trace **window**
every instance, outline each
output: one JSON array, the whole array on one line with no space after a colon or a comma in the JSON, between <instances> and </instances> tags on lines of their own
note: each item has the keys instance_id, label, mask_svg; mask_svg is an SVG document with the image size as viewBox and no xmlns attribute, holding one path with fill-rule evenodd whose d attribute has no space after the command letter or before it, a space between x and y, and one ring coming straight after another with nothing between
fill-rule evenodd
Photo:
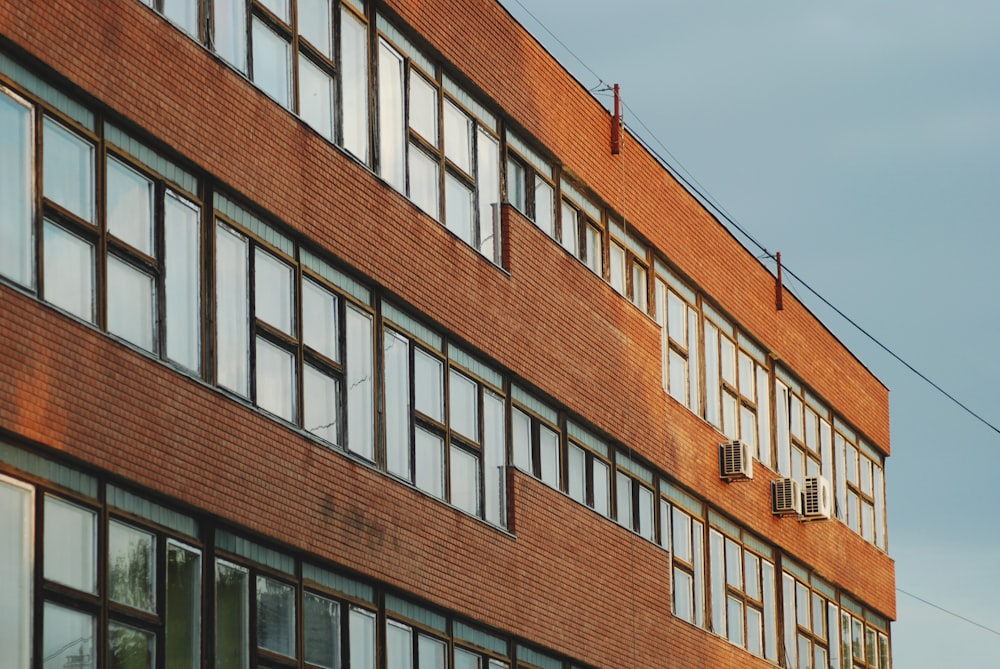
<instances>
[{"instance_id":1,"label":"window","mask_svg":"<svg viewBox=\"0 0 1000 669\"><path fill-rule=\"evenodd\" d=\"M779 369L780 378L776 379L778 466L780 472L802 482L805 476L823 475L832 480L833 476L832 465L833 450L830 414L829 410L791 379L787 373Z\"/></svg>"},{"instance_id":2,"label":"window","mask_svg":"<svg viewBox=\"0 0 1000 669\"><path fill-rule=\"evenodd\" d=\"M509 130L507 136L507 150L508 154L507 167L507 199L549 236L556 239L554 204L553 170L550 165Z\"/></svg>"},{"instance_id":3,"label":"window","mask_svg":"<svg viewBox=\"0 0 1000 669\"><path fill-rule=\"evenodd\" d=\"M712 526L709 530L709 559L712 631L727 638L733 644L746 648L750 652L773 662L777 659L777 644L774 563L764 545L752 538L739 539L724 534ZM761 551L751 550L750 542Z\"/></svg>"},{"instance_id":4,"label":"window","mask_svg":"<svg viewBox=\"0 0 1000 669\"><path fill-rule=\"evenodd\" d=\"M457 349L448 348L448 361L442 340L427 330L428 348L402 331L386 327L383 336L383 345L386 436L385 445L385 469L434 496L447 501L466 512L500 525L505 524L503 467L505 437L503 396L498 393L501 377ZM492 387L455 364L466 364L494 378ZM410 321L405 315L396 314L396 320ZM424 329L409 321L414 330Z\"/></svg>"},{"instance_id":5,"label":"window","mask_svg":"<svg viewBox=\"0 0 1000 669\"><path fill-rule=\"evenodd\" d=\"M704 524L696 515L689 512L666 497L660 497L661 542L671 551L672 563L672 610L675 616L699 627L705 627L705 573Z\"/></svg>"},{"instance_id":6,"label":"window","mask_svg":"<svg viewBox=\"0 0 1000 669\"><path fill-rule=\"evenodd\" d=\"M560 490L561 452L561 436L555 411L531 398L533 413L528 413L528 407L523 408L515 406L512 411L512 425L513 465L538 478L551 487Z\"/></svg>"},{"instance_id":7,"label":"window","mask_svg":"<svg viewBox=\"0 0 1000 669\"><path fill-rule=\"evenodd\" d=\"M600 222L602 218L602 211L565 179L560 182L563 197L557 239L569 253L581 260L588 268L598 276L603 277L603 232Z\"/></svg>"},{"instance_id":8,"label":"window","mask_svg":"<svg viewBox=\"0 0 1000 669\"><path fill-rule=\"evenodd\" d=\"M32 288L34 284L34 238L33 234L34 190L33 168L34 164L34 118L32 106L0 85L0 173L6 175L0 181L0 202L6 203L0 213L0 236L4 241L0 253L0 274L26 287Z\"/></svg>"},{"instance_id":9,"label":"window","mask_svg":"<svg viewBox=\"0 0 1000 669\"><path fill-rule=\"evenodd\" d=\"M41 610L44 667L97 667L100 653L106 653L108 666L195 669L201 665L201 611L203 596L201 585L201 551L186 541L143 525L143 516L153 516L173 527L197 531L194 521L177 513L166 514L163 508L109 485L107 491L110 514L75 500L45 492L38 520L43 528L40 591L36 601ZM118 518L118 506L135 518ZM106 646L99 652L98 640ZM0 501L4 496L0 480Z\"/></svg>"},{"instance_id":10,"label":"window","mask_svg":"<svg viewBox=\"0 0 1000 669\"><path fill-rule=\"evenodd\" d=\"M783 592L786 665L793 669L840 669L840 632L839 615L834 591L822 581L809 577L804 571L792 564L783 573Z\"/></svg>"},{"instance_id":11,"label":"window","mask_svg":"<svg viewBox=\"0 0 1000 669\"><path fill-rule=\"evenodd\" d=\"M499 263L499 218L495 208L500 202L499 140L495 133L496 119L444 75L438 75L436 67L386 21L379 23L383 33L379 43L380 173L386 181L467 244L495 263Z\"/></svg>"},{"instance_id":12,"label":"window","mask_svg":"<svg viewBox=\"0 0 1000 669\"><path fill-rule=\"evenodd\" d=\"M8 659L14 666L25 667L30 665L32 638L33 566L31 557L34 544L34 492L32 488L17 481L0 475L0 559L0 581L5 584L6 594L0 601L0 618L6 622L0 629L0 648L4 648Z\"/></svg>"},{"instance_id":13,"label":"window","mask_svg":"<svg viewBox=\"0 0 1000 669\"><path fill-rule=\"evenodd\" d=\"M843 669L891 669L890 641L888 635L888 623L884 618L870 611L865 611L862 607L842 595L840 615L841 658Z\"/></svg>"},{"instance_id":14,"label":"window","mask_svg":"<svg viewBox=\"0 0 1000 669\"><path fill-rule=\"evenodd\" d=\"M216 342L216 381L218 385L244 397L271 414L296 425L328 444L374 460L373 317L338 289L355 285L338 271L305 250L299 252L304 261L294 262L295 248L291 241L222 196L216 216L215 268ZM266 246L242 228L255 229L276 242L276 246ZM361 300L370 297L359 292Z\"/></svg>"},{"instance_id":15,"label":"window","mask_svg":"<svg viewBox=\"0 0 1000 669\"><path fill-rule=\"evenodd\" d=\"M408 625L394 620L388 620L386 629L387 665L388 669L444 669L448 666L447 661L447 644L443 641L432 636L417 631Z\"/></svg>"},{"instance_id":16,"label":"window","mask_svg":"<svg viewBox=\"0 0 1000 669\"><path fill-rule=\"evenodd\" d=\"M635 238L626 232L621 222L612 221L608 224L612 235L609 245L609 282L616 291L627 298L638 308L644 312L649 312L648 295L649 286L648 277L648 250Z\"/></svg>"},{"instance_id":17,"label":"window","mask_svg":"<svg viewBox=\"0 0 1000 669\"><path fill-rule=\"evenodd\" d=\"M838 422L834 439L836 451L836 462L837 476L835 497L837 507L836 516L867 541L883 550L887 550L886 533L884 474L881 456L862 440L851 430Z\"/></svg>"},{"instance_id":18,"label":"window","mask_svg":"<svg viewBox=\"0 0 1000 669\"><path fill-rule=\"evenodd\" d=\"M654 479L651 471L619 452L616 456L617 471L616 476L616 518L618 523L637 533L650 541L656 542Z\"/></svg>"},{"instance_id":19,"label":"window","mask_svg":"<svg viewBox=\"0 0 1000 669\"><path fill-rule=\"evenodd\" d=\"M769 387L770 383L766 354L713 310L703 304L703 309L707 317L705 321L706 418L729 438L742 440L749 445L754 456L766 466L771 466Z\"/></svg>"},{"instance_id":20,"label":"window","mask_svg":"<svg viewBox=\"0 0 1000 669\"><path fill-rule=\"evenodd\" d=\"M661 338L664 389L674 398L697 414L701 416L700 365L700 343L699 316L696 294L663 268L658 268L656 280L656 318L662 329Z\"/></svg>"},{"instance_id":21,"label":"window","mask_svg":"<svg viewBox=\"0 0 1000 669\"><path fill-rule=\"evenodd\" d=\"M571 422L568 426L569 438L567 446L566 470L566 484L567 492L571 498L590 507L605 517L610 517L611 511L610 449L605 443Z\"/></svg>"}]
</instances>

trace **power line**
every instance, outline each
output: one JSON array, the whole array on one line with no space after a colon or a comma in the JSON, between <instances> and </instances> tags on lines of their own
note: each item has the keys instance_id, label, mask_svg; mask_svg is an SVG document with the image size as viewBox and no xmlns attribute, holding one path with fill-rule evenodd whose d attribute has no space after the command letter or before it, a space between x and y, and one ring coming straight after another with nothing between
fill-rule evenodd
<instances>
[{"instance_id":1,"label":"power line","mask_svg":"<svg viewBox=\"0 0 1000 669\"><path fill-rule=\"evenodd\" d=\"M896 588L897 592L912 598L924 604L941 611L960 620L998 636L1000 636L1000 631L987 626L952 611L904 590L900 588Z\"/></svg>"}]
</instances>

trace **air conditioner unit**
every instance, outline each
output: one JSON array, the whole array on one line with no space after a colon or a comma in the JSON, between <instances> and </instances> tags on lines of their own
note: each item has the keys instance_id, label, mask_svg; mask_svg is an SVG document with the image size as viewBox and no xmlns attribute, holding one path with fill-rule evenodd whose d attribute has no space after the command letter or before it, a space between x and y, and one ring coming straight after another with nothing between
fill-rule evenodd
<instances>
[{"instance_id":1,"label":"air conditioner unit","mask_svg":"<svg viewBox=\"0 0 1000 669\"><path fill-rule=\"evenodd\" d=\"M828 519L832 516L833 502L830 481L822 476L810 476L805 478L802 495L803 503L802 516L807 520L817 520Z\"/></svg>"},{"instance_id":2,"label":"air conditioner unit","mask_svg":"<svg viewBox=\"0 0 1000 669\"><path fill-rule=\"evenodd\" d=\"M798 481L790 478L782 478L772 482L772 512L776 515L782 516L787 515L800 515L802 512L802 502L801 489Z\"/></svg>"},{"instance_id":3,"label":"air conditioner unit","mask_svg":"<svg viewBox=\"0 0 1000 669\"><path fill-rule=\"evenodd\" d=\"M731 481L752 479L753 459L748 445L738 439L720 444L720 477Z\"/></svg>"}]
</instances>

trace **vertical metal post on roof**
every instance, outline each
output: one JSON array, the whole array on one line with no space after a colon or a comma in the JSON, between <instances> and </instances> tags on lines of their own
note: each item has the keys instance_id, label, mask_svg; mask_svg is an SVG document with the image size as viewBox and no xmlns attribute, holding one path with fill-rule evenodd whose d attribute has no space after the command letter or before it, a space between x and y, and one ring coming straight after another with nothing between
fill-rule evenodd
<instances>
[{"instance_id":1,"label":"vertical metal post on roof","mask_svg":"<svg viewBox=\"0 0 1000 669\"><path fill-rule=\"evenodd\" d=\"M781 253L777 252L775 257L777 262L776 287L776 307L777 311L783 311L783 283L782 272Z\"/></svg>"},{"instance_id":2,"label":"vertical metal post on roof","mask_svg":"<svg viewBox=\"0 0 1000 669\"><path fill-rule=\"evenodd\" d=\"M614 112L612 120L611 133L611 155L619 155L621 151L621 115L620 88L619 84L614 84L613 88L614 94Z\"/></svg>"}]
</instances>

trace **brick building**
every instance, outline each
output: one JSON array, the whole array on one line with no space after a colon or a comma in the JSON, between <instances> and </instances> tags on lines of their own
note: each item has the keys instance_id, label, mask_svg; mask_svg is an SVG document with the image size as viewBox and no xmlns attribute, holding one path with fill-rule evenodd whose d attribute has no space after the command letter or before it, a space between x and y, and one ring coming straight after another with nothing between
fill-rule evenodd
<instances>
[{"instance_id":1,"label":"brick building","mask_svg":"<svg viewBox=\"0 0 1000 669\"><path fill-rule=\"evenodd\" d=\"M895 617L894 565L887 553L883 465L889 453L888 391L790 294L776 310L775 279L626 132L617 156L610 151L612 118L495 0L61 0L0 2L0 582L0 667L615 669L630 667L889 667L889 621Z\"/></svg>"}]
</instances>

